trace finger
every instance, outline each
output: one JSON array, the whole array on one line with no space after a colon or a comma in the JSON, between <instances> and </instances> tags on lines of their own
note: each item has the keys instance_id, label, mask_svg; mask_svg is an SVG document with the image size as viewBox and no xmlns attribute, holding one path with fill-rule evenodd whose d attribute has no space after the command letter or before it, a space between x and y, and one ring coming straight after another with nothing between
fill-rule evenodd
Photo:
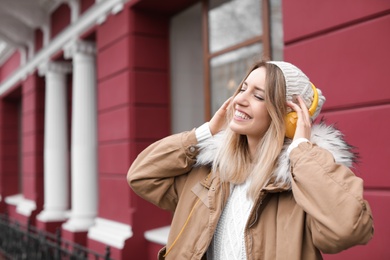
<instances>
[{"instance_id":1,"label":"finger","mask_svg":"<svg viewBox=\"0 0 390 260\"><path fill-rule=\"evenodd\" d=\"M295 112L299 113L301 110L301 108L296 104L293 102L289 101L285 104L288 104L286 105L295 111Z\"/></svg>"},{"instance_id":2,"label":"finger","mask_svg":"<svg viewBox=\"0 0 390 260\"><path fill-rule=\"evenodd\" d=\"M305 119L310 122L310 115L308 109L301 96L298 96L298 100L300 105L300 107L302 111L304 116L305 116Z\"/></svg>"},{"instance_id":3,"label":"finger","mask_svg":"<svg viewBox=\"0 0 390 260\"><path fill-rule=\"evenodd\" d=\"M297 139L298 138L303 138L310 139L311 131L311 124L310 115L308 110L302 98L303 97L297 96L298 104L291 102L287 102L287 105L291 108L296 112L298 117L297 126L293 140Z\"/></svg>"},{"instance_id":4,"label":"finger","mask_svg":"<svg viewBox=\"0 0 390 260\"><path fill-rule=\"evenodd\" d=\"M287 105L291 108L297 113L298 119L299 122L303 122L304 124L309 125L311 124L310 115L306 106L302 98L298 96L297 98L298 104L297 104L293 102L287 102Z\"/></svg>"},{"instance_id":5,"label":"finger","mask_svg":"<svg viewBox=\"0 0 390 260\"><path fill-rule=\"evenodd\" d=\"M227 122L226 121L226 113L231 102L232 98L232 97L228 99L221 105L221 106L211 119L209 123L210 130L212 134L213 135L224 129Z\"/></svg>"},{"instance_id":6,"label":"finger","mask_svg":"<svg viewBox=\"0 0 390 260\"><path fill-rule=\"evenodd\" d=\"M215 116L225 116L231 102L232 98L231 96L230 98L225 101L217 111L215 114Z\"/></svg>"},{"instance_id":7,"label":"finger","mask_svg":"<svg viewBox=\"0 0 390 260\"><path fill-rule=\"evenodd\" d=\"M227 110L227 109L231 102L232 98L231 96L230 98L226 100L223 104L220 109Z\"/></svg>"}]
</instances>

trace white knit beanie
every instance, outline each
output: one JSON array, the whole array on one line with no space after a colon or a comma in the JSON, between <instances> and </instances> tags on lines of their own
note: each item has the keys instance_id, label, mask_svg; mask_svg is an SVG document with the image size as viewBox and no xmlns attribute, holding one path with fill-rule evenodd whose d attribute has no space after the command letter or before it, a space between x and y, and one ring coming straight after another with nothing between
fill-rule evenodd
<instances>
[{"instance_id":1,"label":"white knit beanie","mask_svg":"<svg viewBox=\"0 0 390 260\"><path fill-rule=\"evenodd\" d=\"M280 68L283 73L285 79L286 85L286 101L293 101L293 95L298 95L302 97L307 107L310 108L313 100L313 95L314 95L309 78L298 68L292 64L287 62L279 61L269 61L268 63L273 64ZM314 120L319 114L326 99L322 94L321 90L317 88L318 94L319 99L317 108L315 112L311 118Z\"/></svg>"}]
</instances>

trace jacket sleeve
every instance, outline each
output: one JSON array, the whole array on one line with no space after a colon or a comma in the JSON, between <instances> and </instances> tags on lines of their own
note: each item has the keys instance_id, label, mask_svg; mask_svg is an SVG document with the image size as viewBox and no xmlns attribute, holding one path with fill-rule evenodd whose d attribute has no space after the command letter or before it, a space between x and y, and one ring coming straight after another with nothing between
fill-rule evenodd
<instances>
[{"instance_id":1,"label":"jacket sleeve","mask_svg":"<svg viewBox=\"0 0 390 260\"><path fill-rule=\"evenodd\" d=\"M186 174L191 170L195 162L198 151L196 146L197 142L195 131L192 131L170 136L154 143L141 152L132 164L127 173L127 181L131 188L140 196L146 200L164 209L174 211L178 200L178 191L184 184L186 178Z\"/></svg>"},{"instance_id":2,"label":"jacket sleeve","mask_svg":"<svg viewBox=\"0 0 390 260\"><path fill-rule=\"evenodd\" d=\"M372 214L368 202L363 199L363 181L359 178L345 166L335 163L334 159L331 153L324 149L310 143L301 143L297 148L293 149L290 155L292 179L292 189L295 200L303 209L307 214L306 222L312 233L313 244L324 253L336 253L358 244L365 244L372 238L373 232L373 223Z\"/></svg>"}]
</instances>

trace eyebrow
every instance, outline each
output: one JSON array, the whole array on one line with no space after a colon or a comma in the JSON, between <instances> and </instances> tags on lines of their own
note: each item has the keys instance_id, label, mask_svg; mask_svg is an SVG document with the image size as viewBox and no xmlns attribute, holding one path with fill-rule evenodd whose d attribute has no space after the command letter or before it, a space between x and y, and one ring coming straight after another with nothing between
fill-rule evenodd
<instances>
[{"instance_id":1,"label":"eyebrow","mask_svg":"<svg viewBox=\"0 0 390 260\"><path fill-rule=\"evenodd\" d=\"M265 92L265 90L259 87L255 86L255 90L256 90L260 91Z\"/></svg>"},{"instance_id":2,"label":"eyebrow","mask_svg":"<svg viewBox=\"0 0 390 260\"><path fill-rule=\"evenodd\" d=\"M254 89L262 92L266 92L265 91L264 89L257 86L255 86ZM243 83L243 85L248 86L248 84L245 80Z\"/></svg>"}]
</instances>

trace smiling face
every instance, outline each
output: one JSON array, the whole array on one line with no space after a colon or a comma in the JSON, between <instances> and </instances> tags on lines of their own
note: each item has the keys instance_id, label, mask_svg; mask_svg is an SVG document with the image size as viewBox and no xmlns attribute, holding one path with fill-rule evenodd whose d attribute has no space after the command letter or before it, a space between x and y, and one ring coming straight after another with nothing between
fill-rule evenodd
<instances>
[{"instance_id":1,"label":"smiling face","mask_svg":"<svg viewBox=\"0 0 390 260\"><path fill-rule=\"evenodd\" d=\"M263 67L259 67L251 72L244 81L240 90L234 98L232 103L234 115L229 124L230 129L235 132L242 135L246 135L248 139L248 142L252 142L258 143L264 135L270 125L271 121L268 111L266 107L265 96L266 69Z\"/></svg>"}]
</instances>

